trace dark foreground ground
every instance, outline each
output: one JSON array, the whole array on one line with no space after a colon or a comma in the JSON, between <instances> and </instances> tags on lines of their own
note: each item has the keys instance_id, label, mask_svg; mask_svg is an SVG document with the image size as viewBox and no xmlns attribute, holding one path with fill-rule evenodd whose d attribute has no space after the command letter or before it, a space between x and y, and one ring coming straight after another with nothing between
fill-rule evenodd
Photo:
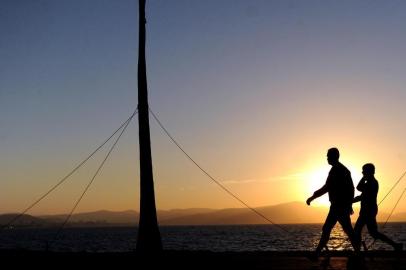
<instances>
[{"instance_id":1,"label":"dark foreground ground","mask_svg":"<svg viewBox=\"0 0 406 270\"><path fill-rule=\"evenodd\" d=\"M406 270L406 252L379 251L364 253L360 256L355 256L350 252L332 252L325 254L316 261L309 260L310 252L226 252L222 253L198 251L165 251L160 254L116 253L75 253L20 251L0 251L1 269L12 269L22 267L36 269L65 269L70 268L81 269L85 267L91 267L91 269L304 269L308 270L313 269L375 269L402 269Z\"/></svg>"}]
</instances>

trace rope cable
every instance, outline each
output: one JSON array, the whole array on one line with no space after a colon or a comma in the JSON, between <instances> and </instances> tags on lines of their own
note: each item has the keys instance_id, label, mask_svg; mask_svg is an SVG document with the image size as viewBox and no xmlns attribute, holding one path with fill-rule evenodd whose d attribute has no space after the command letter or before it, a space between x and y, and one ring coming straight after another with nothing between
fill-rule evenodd
<instances>
[{"instance_id":1,"label":"rope cable","mask_svg":"<svg viewBox=\"0 0 406 270\"><path fill-rule=\"evenodd\" d=\"M394 211L401 200L406 191L406 188L404 188L403 192L402 192L397 201L392 209L385 222L383 226L382 225L382 229L383 227L384 229L387 224ZM376 240L375 238L374 241L369 245L367 249L369 249L375 244Z\"/></svg>"},{"instance_id":2,"label":"rope cable","mask_svg":"<svg viewBox=\"0 0 406 270\"><path fill-rule=\"evenodd\" d=\"M13 218L7 223L0 228L0 231L2 231L7 228L8 228L15 222L19 219L26 213L35 206L52 192L56 189L87 162L90 158L102 148L107 142L111 140L111 138L125 126L128 125L129 121L134 117L137 112L137 108L128 119L121 124L119 128L114 131L112 135L111 135L100 145L89 155L72 170L65 176L56 184L52 187L45 193L26 208L19 214L17 215Z\"/></svg>"},{"instance_id":3,"label":"rope cable","mask_svg":"<svg viewBox=\"0 0 406 270\"><path fill-rule=\"evenodd\" d=\"M384 197L379 203L378 206L382 203L393 190L396 187L406 174L406 170L399 178L387 193Z\"/></svg>"},{"instance_id":4,"label":"rope cable","mask_svg":"<svg viewBox=\"0 0 406 270\"><path fill-rule=\"evenodd\" d=\"M280 225L274 222L259 212L254 208L250 206L236 195L233 193L223 185L204 169L185 151L169 132L163 125L159 120L157 117L149 107L149 110L151 114L158 124L170 139L186 156L189 160L193 163L210 179L222 189L246 207L270 223L274 225L284 231L288 233L290 233L289 231Z\"/></svg>"},{"instance_id":5,"label":"rope cable","mask_svg":"<svg viewBox=\"0 0 406 270\"><path fill-rule=\"evenodd\" d=\"M390 213L383 226L384 228L388 222L388 221L392 215L397 206L402 198L406 191L406 188L404 188L403 192L401 194L396 203L392 209Z\"/></svg>"},{"instance_id":6,"label":"rope cable","mask_svg":"<svg viewBox=\"0 0 406 270\"><path fill-rule=\"evenodd\" d=\"M122 129L119 135L113 144L110 148L109 151L101 163L91 179L78 199L71 210L69 214L59 228L54 237L53 243L54 242L55 242L63 229L70 219L79 204L87 192L97 176L105 164L105 163L109 157L127 128L135 114L135 112L128 120L125 125Z\"/></svg>"}]
</instances>

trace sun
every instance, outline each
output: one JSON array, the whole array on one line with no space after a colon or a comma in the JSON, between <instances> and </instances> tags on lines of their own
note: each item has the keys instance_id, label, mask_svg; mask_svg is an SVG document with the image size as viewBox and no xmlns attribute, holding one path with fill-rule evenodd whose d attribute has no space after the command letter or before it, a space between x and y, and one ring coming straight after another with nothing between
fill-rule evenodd
<instances>
[{"instance_id":1,"label":"sun","mask_svg":"<svg viewBox=\"0 0 406 270\"><path fill-rule=\"evenodd\" d=\"M306 174L307 183L306 186L306 190L310 197L316 190L320 189L325 183L330 169L330 167L328 166L323 166L313 169L309 170ZM312 205L317 206L329 206L330 204L327 193L326 195L325 193L324 195L316 199L312 202Z\"/></svg>"},{"instance_id":2,"label":"sun","mask_svg":"<svg viewBox=\"0 0 406 270\"><path fill-rule=\"evenodd\" d=\"M310 197L313 193L324 185L328 176L331 166L325 165L327 166L322 166L311 168L313 169L308 169L306 173L304 173L305 183L305 190ZM328 194L324 194L324 195L314 200L311 204L315 206L331 206L328 198ZM347 168L351 171L352 179L355 186L357 180L363 175L355 169L357 168L351 164ZM356 195L359 193L355 190Z\"/></svg>"}]
</instances>

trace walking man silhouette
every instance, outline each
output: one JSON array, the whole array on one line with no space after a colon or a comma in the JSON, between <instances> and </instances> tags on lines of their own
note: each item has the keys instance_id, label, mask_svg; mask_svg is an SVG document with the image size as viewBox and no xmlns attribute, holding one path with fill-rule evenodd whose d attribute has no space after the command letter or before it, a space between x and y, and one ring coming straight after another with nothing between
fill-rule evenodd
<instances>
[{"instance_id":1,"label":"walking man silhouette","mask_svg":"<svg viewBox=\"0 0 406 270\"><path fill-rule=\"evenodd\" d=\"M379 232L377 227L376 216L378 212L377 197L379 186L378 182L374 176L375 172L375 166L371 163L367 163L362 167L362 171L363 177L357 186L357 190L362 191L361 195L354 198L353 203L361 201L361 206L360 213L354 228L354 231L357 243L361 243L361 235L363 227L366 225L368 229L369 233L374 239L378 239L383 241L387 243L392 246L396 250L402 250L404 244L400 243L397 243L390 239L385 235Z\"/></svg>"},{"instance_id":2,"label":"walking man silhouette","mask_svg":"<svg viewBox=\"0 0 406 270\"><path fill-rule=\"evenodd\" d=\"M354 194L354 187L350 172L344 165L339 162L339 152L337 148L330 148L327 153L327 161L332 167L329 173L325 184L310 197L305 201L309 205L315 199L327 193L328 193L330 202L331 203L328 215L322 229L322 234L314 256L316 258L320 255L321 251L326 245L330 237L330 234L332 229L338 221L341 225L344 231L348 236L355 251L359 252L359 245L356 241L351 223L350 215L353 214L352 205Z\"/></svg>"}]
</instances>

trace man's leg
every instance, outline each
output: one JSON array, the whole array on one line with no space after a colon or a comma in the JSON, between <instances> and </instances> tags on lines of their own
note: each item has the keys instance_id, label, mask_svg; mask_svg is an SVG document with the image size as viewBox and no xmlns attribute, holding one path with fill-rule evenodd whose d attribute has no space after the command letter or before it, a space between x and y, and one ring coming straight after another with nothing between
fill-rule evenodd
<instances>
[{"instance_id":1,"label":"man's leg","mask_svg":"<svg viewBox=\"0 0 406 270\"><path fill-rule=\"evenodd\" d=\"M360 215L357 220L354 229L354 239L356 242L358 246L358 249L360 249L362 238L362 230L365 224L365 219ZM365 249L365 246L364 247Z\"/></svg>"},{"instance_id":2,"label":"man's leg","mask_svg":"<svg viewBox=\"0 0 406 270\"><path fill-rule=\"evenodd\" d=\"M359 244L355 236L354 231L351 224L350 213L340 216L339 221L344 231L348 236L353 247L356 252L359 252L360 250L360 242Z\"/></svg>"},{"instance_id":3,"label":"man's leg","mask_svg":"<svg viewBox=\"0 0 406 270\"><path fill-rule=\"evenodd\" d=\"M378 239L383 241L387 243L392 246L395 250L402 249L402 244L399 244L395 242L389 238L385 235L379 232L378 229L376 219L374 216L372 219L372 217L367 220L367 227L370 234L374 239Z\"/></svg>"},{"instance_id":4,"label":"man's leg","mask_svg":"<svg viewBox=\"0 0 406 270\"><path fill-rule=\"evenodd\" d=\"M328 239L329 241L331 231L337 221L337 214L333 211L330 208L330 210L327 217L322 229L322 234L317 248L316 249L316 253L319 254L323 248L327 245Z\"/></svg>"}]
</instances>

